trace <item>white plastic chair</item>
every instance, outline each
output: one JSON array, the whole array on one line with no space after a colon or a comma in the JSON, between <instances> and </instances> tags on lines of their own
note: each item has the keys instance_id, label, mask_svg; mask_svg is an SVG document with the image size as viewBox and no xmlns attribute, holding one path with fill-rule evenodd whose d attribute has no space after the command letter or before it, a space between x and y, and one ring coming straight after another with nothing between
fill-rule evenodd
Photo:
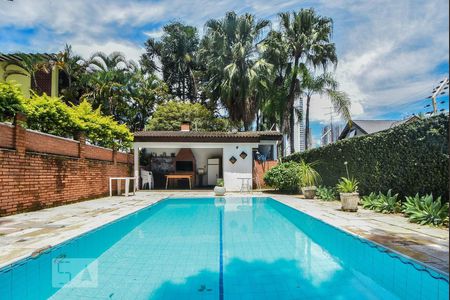
<instances>
[{"instance_id":1,"label":"white plastic chair","mask_svg":"<svg viewBox=\"0 0 450 300\"><path fill-rule=\"evenodd\" d=\"M150 171L141 170L141 177L140 175L142 182L142 186L143 190L144 188L148 183L148 189L150 189L154 188L154 182L152 172Z\"/></svg>"}]
</instances>

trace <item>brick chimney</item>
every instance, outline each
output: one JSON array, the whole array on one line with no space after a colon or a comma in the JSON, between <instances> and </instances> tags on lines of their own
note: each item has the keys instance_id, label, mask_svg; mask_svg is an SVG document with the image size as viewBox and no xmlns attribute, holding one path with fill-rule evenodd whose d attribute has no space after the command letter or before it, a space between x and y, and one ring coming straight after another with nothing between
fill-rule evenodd
<instances>
[{"instance_id":1,"label":"brick chimney","mask_svg":"<svg viewBox=\"0 0 450 300\"><path fill-rule=\"evenodd\" d=\"M184 131L190 131L190 127L191 123L188 121L183 121L181 124L181 129L179 130Z\"/></svg>"}]
</instances>

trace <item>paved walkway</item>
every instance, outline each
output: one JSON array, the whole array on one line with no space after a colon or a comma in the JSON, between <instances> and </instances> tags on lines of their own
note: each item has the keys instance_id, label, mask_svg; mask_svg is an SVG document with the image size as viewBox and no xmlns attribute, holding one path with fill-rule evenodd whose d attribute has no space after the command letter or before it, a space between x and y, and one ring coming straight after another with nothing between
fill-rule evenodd
<instances>
[{"instance_id":1,"label":"paved walkway","mask_svg":"<svg viewBox=\"0 0 450 300\"><path fill-rule=\"evenodd\" d=\"M136 196L103 198L79 203L10 216L0 218L0 267L4 266L41 250L57 244L157 202L169 196L183 197L202 196L212 196L213 192L205 191L154 191L150 192L138 192ZM448 273L449 259L449 238L447 230L409 223L406 218L399 215L385 215L361 209L356 213L341 212L339 202L326 202L318 200L307 200L292 196L254 193L253 196L271 196L279 201L342 229L387 246L392 249L405 254ZM227 193L231 196L244 195L236 193Z\"/></svg>"}]
</instances>

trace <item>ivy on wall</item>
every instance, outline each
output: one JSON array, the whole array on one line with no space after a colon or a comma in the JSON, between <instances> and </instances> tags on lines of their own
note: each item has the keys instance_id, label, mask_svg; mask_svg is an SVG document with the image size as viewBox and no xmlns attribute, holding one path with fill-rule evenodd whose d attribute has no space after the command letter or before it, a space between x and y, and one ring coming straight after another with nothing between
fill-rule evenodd
<instances>
[{"instance_id":1,"label":"ivy on wall","mask_svg":"<svg viewBox=\"0 0 450 300\"><path fill-rule=\"evenodd\" d=\"M303 159L307 162L319 161L320 162L315 168L322 177L324 185L334 186L342 176L347 176L344 164L345 160L351 176L355 177L360 183L360 193L364 195L373 192L381 192L385 193L390 189L401 196L411 196L417 193L422 194L430 193L448 200L449 174L449 157L448 138L449 116L443 114L435 117L428 118L405 124L374 134L351 138L301 153L295 153L284 158L284 161L299 161Z\"/></svg>"}]
</instances>

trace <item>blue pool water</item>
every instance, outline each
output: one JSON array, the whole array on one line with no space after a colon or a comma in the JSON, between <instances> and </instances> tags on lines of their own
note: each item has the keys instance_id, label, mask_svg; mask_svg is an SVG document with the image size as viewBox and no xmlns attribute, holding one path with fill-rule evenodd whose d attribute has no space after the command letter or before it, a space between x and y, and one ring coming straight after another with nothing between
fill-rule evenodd
<instances>
[{"instance_id":1,"label":"blue pool water","mask_svg":"<svg viewBox=\"0 0 450 300\"><path fill-rule=\"evenodd\" d=\"M0 270L0 299L225 299L448 299L449 285L447 276L416 263L365 240L357 238L269 198L198 198L194 199L168 199L56 247L35 258L30 258Z\"/></svg>"}]
</instances>

